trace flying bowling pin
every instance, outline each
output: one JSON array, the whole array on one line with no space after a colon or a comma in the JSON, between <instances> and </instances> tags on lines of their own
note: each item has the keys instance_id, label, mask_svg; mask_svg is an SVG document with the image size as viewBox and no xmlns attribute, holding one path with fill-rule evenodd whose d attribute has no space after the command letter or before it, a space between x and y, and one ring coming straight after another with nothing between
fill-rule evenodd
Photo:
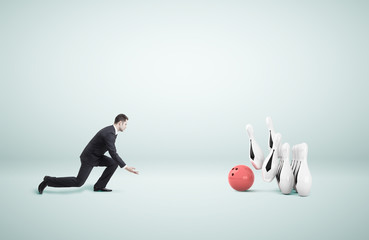
<instances>
[{"instance_id":1,"label":"flying bowling pin","mask_svg":"<svg viewBox=\"0 0 369 240\"><path fill-rule=\"evenodd\" d=\"M290 146L288 143L284 143L281 148L282 161L283 163L280 173L279 178L279 187L282 193L285 194L289 194L292 190L295 180L290 164L289 158Z\"/></svg>"},{"instance_id":2,"label":"flying bowling pin","mask_svg":"<svg viewBox=\"0 0 369 240\"><path fill-rule=\"evenodd\" d=\"M264 181L269 182L273 180L277 173L279 162L279 160L277 150L279 148L281 139L281 134L277 133L274 138L273 147L268 155L265 159L263 163L262 170L262 174Z\"/></svg>"},{"instance_id":3,"label":"flying bowling pin","mask_svg":"<svg viewBox=\"0 0 369 240\"><path fill-rule=\"evenodd\" d=\"M272 149L275 135L274 125L273 127L272 119L269 117L267 117L266 120L267 127L269 132L268 143L269 148Z\"/></svg>"},{"instance_id":4,"label":"flying bowling pin","mask_svg":"<svg viewBox=\"0 0 369 240\"><path fill-rule=\"evenodd\" d=\"M301 163L300 164L299 169L297 173L297 177L296 188L297 191L300 196L308 196L310 192L312 184L312 178L307 162L308 146L306 143L302 143L297 146L298 154L299 159Z\"/></svg>"},{"instance_id":5,"label":"flying bowling pin","mask_svg":"<svg viewBox=\"0 0 369 240\"><path fill-rule=\"evenodd\" d=\"M266 117L266 123L268 130L269 134L268 141L268 145L271 150L273 147L276 132L275 131L273 123L271 117ZM278 149L278 157L282 158L281 157L281 155L280 150L282 149Z\"/></svg>"},{"instance_id":6,"label":"flying bowling pin","mask_svg":"<svg viewBox=\"0 0 369 240\"><path fill-rule=\"evenodd\" d=\"M264 155L260 147L256 141L254 135L253 127L249 124L247 125L246 126L246 130L249 136L250 142L250 153L249 157L251 162L255 169L260 170L262 167L264 160Z\"/></svg>"}]
</instances>

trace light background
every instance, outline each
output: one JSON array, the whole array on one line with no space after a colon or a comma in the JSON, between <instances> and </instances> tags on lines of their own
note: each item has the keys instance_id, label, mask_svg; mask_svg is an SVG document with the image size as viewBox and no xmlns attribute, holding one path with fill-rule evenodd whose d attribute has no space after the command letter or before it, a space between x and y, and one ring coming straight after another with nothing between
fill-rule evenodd
<instances>
[{"instance_id":1,"label":"light background","mask_svg":"<svg viewBox=\"0 0 369 240\"><path fill-rule=\"evenodd\" d=\"M139 238L150 237L151 231L141 231L139 225L148 227L152 221L171 226L151 236L169 239L174 236L181 226L188 229L183 238L205 236L216 227L214 238L226 237L234 224L237 228L234 237L241 237L240 226L257 235L252 226L263 233L261 226L271 227L275 232L281 226L265 224L264 215L278 214L273 221L294 221L296 213L286 213L277 207L285 204L302 208L309 217L305 224L312 231L302 236L307 238L324 229L317 228L319 220L338 238L348 237L353 231L359 235L364 233L363 220L368 214L364 204L368 199L368 157L366 144L369 133L368 97L369 5L366 1L1 1L0 16L1 142L0 146L2 189L13 189L2 201L4 215L1 233L9 238L21 239L27 236L41 236L36 231L55 217L50 212L54 203L63 204L66 196L72 202L91 201L86 210L101 203L87 188L98 176L99 170L88 179L87 187L64 195L69 190L47 189L41 199L34 191L44 175L66 176L76 174L79 166L79 155L92 136L103 127L110 125L117 113L124 113L130 118L127 130L119 136L116 143L118 151L127 164L141 169L141 176L132 176L118 170L110 183L115 195L105 195L105 201L135 209L129 211L117 210L111 206L110 211L119 211L107 218L128 223L129 230L121 228L122 235L132 239L139 232ZM247 123L253 124L258 142L267 154L266 116L271 116L277 131L281 132L283 142L294 144L307 142L309 146L309 164L313 177L313 192L309 198L287 197L280 194L276 185L262 182L260 171L255 171L254 199L243 192L237 195L227 186L227 172L233 166L239 164L251 165L248 160L248 139L244 128ZM77 215L79 204L55 210L62 220L58 223L61 228L75 227L64 210L72 208ZM200 215L196 215L209 199L208 192L200 192L209 183L210 195L222 200ZM191 189L198 189L199 201L191 200L172 205L183 197L170 190L184 188L182 194L188 197L193 194ZM230 215L216 209L228 206L240 210L234 221L224 219ZM20 217L29 228L14 235ZM74 228L74 234L59 235L68 238L83 235L84 229ZM75 216L83 226L97 227L96 223L89 223ZM144 216L143 209L152 214L141 222L137 216ZM350 221L350 229L343 227L349 216L358 216ZM329 214L334 214L344 211L333 223ZM207 227L193 227L208 221L214 221ZM49 226L47 236L53 235L57 229ZM144 186L156 183L159 191ZM154 210L156 202L163 207L162 211ZM320 216L329 205L326 218ZM12 209L20 206L21 211L15 214ZM61 190L61 195L46 195ZM143 207L143 198L151 201ZM92 211L105 211L96 206ZM272 236L272 231L259 236ZM210 183L202 174L209 174ZM130 194L128 200L123 189Z\"/></svg>"}]
</instances>

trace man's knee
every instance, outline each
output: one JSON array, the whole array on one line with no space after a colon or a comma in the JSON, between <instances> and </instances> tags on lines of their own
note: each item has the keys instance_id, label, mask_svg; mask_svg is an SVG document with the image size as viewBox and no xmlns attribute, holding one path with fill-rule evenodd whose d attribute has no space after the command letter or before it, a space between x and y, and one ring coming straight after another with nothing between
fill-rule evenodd
<instances>
[{"instance_id":1,"label":"man's knee","mask_svg":"<svg viewBox=\"0 0 369 240\"><path fill-rule=\"evenodd\" d=\"M86 180L80 179L77 178L76 186L79 187L83 186Z\"/></svg>"},{"instance_id":2,"label":"man's knee","mask_svg":"<svg viewBox=\"0 0 369 240\"><path fill-rule=\"evenodd\" d=\"M118 163L114 160L110 158L106 165L108 167L113 168L117 168L118 167Z\"/></svg>"}]
</instances>

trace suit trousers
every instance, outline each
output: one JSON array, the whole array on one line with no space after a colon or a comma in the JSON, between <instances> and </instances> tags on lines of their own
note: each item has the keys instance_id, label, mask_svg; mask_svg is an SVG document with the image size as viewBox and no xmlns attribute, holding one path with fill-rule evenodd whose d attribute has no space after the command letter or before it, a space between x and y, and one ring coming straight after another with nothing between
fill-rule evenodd
<instances>
[{"instance_id":1,"label":"suit trousers","mask_svg":"<svg viewBox=\"0 0 369 240\"><path fill-rule=\"evenodd\" d=\"M99 166L106 166L106 168L94 186L94 188L105 188L107 184L117 168L118 164L111 158L104 155L104 156L99 159L98 160L96 165L92 165L86 160L81 160L81 166L78 173L77 177L51 177L47 178L47 185L51 187L81 187L85 182L94 167Z\"/></svg>"}]
</instances>

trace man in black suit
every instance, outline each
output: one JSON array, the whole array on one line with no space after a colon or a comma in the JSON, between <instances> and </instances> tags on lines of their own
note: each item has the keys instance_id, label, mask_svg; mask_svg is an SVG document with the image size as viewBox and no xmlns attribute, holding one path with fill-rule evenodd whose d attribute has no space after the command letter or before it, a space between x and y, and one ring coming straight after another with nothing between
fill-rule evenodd
<instances>
[{"instance_id":1,"label":"man in black suit","mask_svg":"<svg viewBox=\"0 0 369 240\"><path fill-rule=\"evenodd\" d=\"M117 153L116 151L115 142L118 131L123 132L127 126L128 117L123 114L119 114L115 119L114 124L101 129L92 139L85 148L80 156L81 166L77 177L55 177L45 176L43 181L38 185L38 190L41 195L47 186L52 187L80 187L84 184L94 166L107 166L103 173L94 186L94 191L110 192L112 190L105 188L108 182L114 173L118 166L125 169L131 173L138 174L134 167L128 167ZM111 157L103 155L108 151Z\"/></svg>"}]
</instances>

